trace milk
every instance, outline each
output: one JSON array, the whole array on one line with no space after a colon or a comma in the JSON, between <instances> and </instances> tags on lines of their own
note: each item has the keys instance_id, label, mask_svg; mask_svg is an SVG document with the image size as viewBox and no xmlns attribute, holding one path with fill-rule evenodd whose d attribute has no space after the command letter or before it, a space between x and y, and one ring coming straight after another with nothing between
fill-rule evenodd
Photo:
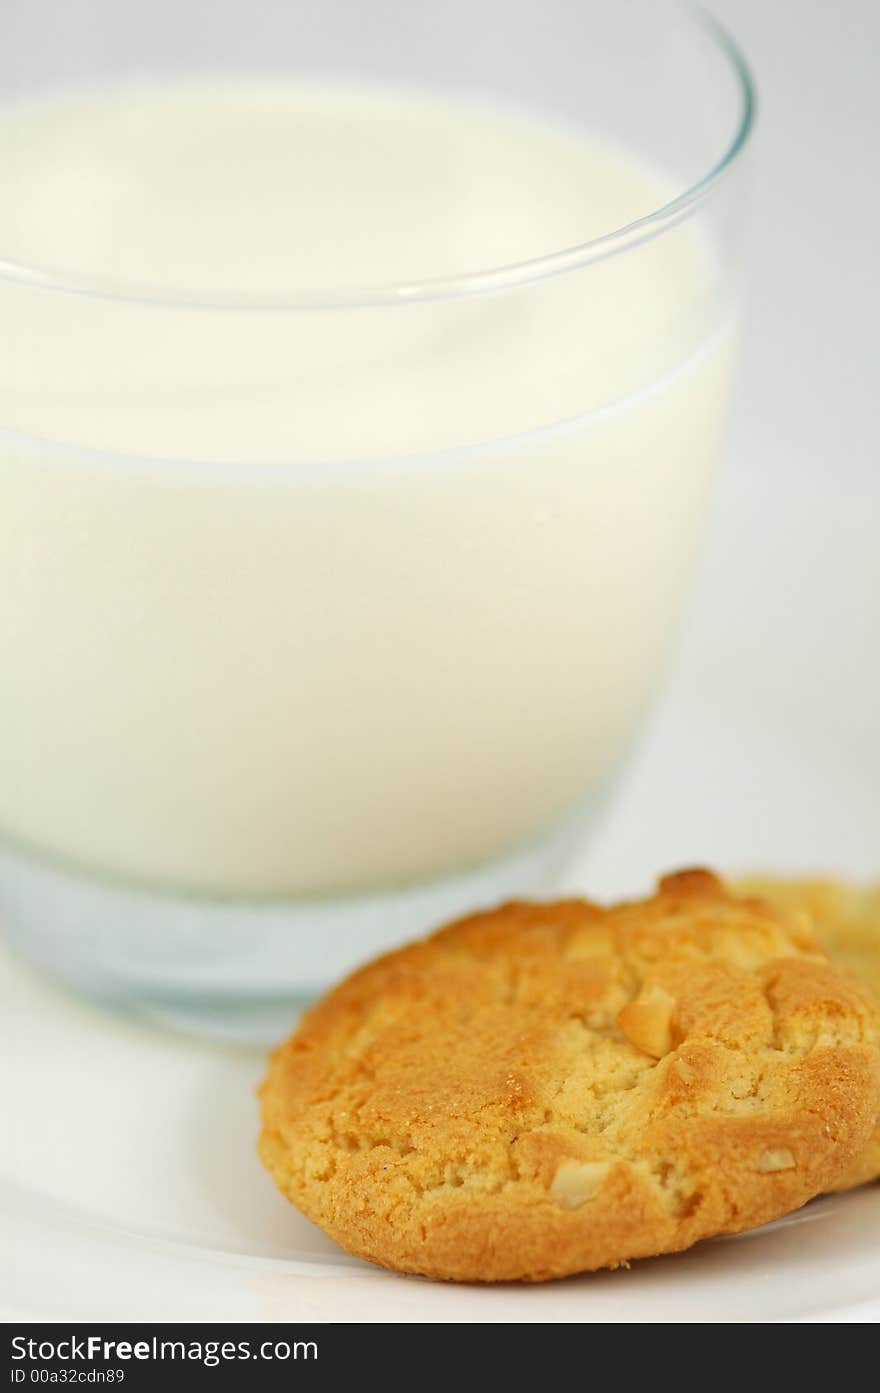
<instances>
[{"instance_id":1,"label":"milk","mask_svg":"<svg viewBox=\"0 0 880 1393\"><path fill-rule=\"evenodd\" d=\"M570 249L651 213L671 196L661 176L602 141L510 111L402 92L224 83L132 88L15 108L0 116L0 259L16 265L0 281L7 348L0 372L0 836L59 861L138 883L219 896L331 895L434 878L515 852L568 818L612 773L656 684L682 597L723 417L730 372L731 311L724 272L703 229L687 219L613 257L582 266Z\"/></svg>"}]
</instances>

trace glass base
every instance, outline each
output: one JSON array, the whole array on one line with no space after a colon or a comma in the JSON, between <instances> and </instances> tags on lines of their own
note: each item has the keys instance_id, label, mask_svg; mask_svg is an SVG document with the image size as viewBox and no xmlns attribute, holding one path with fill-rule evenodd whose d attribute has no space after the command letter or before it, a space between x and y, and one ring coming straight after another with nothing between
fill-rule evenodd
<instances>
[{"instance_id":1,"label":"glass base","mask_svg":"<svg viewBox=\"0 0 880 1393\"><path fill-rule=\"evenodd\" d=\"M148 1016L158 1023L210 1035L261 1042L275 1040L289 1029L298 1010L359 963L461 914L517 896L552 892L582 839L586 819L583 812L537 844L477 869L417 886L343 898L290 901L228 901L159 893L87 875L10 846L0 845L0 926L11 947L59 980L112 1009Z\"/></svg>"}]
</instances>

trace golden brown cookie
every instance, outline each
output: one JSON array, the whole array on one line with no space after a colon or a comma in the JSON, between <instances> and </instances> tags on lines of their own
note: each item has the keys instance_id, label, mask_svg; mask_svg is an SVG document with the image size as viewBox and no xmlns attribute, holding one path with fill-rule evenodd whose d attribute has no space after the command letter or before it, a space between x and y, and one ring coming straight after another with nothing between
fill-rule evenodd
<instances>
[{"instance_id":1,"label":"golden brown cookie","mask_svg":"<svg viewBox=\"0 0 880 1393\"><path fill-rule=\"evenodd\" d=\"M834 962L851 970L873 993L880 1003L880 886L856 887L835 881L819 879L793 880L763 877L741 881L737 888L744 893L760 896L777 907L808 914L821 945ZM829 1189L844 1190L880 1178L880 1118L871 1138L841 1178Z\"/></svg>"},{"instance_id":2,"label":"golden brown cookie","mask_svg":"<svg viewBox=\"0 0 880 1393\"><path fill-rule=\"evenodd\" d=\"M463 920L358 970L308 1013L291 1039L275 1051L262 1092L261 1157L284 1194L350 1252L398 1270L457 1280L546 1279L685 1248L708 1235L736 1232L773 1219L832 1185L867 1139L880 1104L878 1021L867 995L820 954L812 937L766 907L736 900L707 871L667 877L654 899L605 910L578 900L545 905L517 903Z\"/></svg>"}]
</instances>

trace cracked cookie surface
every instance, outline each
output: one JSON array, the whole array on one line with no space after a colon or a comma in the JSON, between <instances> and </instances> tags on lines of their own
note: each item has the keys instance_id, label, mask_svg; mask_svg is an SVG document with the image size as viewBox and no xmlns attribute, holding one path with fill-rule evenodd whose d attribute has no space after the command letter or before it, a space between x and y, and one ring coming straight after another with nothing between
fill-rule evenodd
<instances>
[{"instance_id":1,"label":"cracked cookie surface","mask_svg":"<svg viewBox=\"0 0 880 1393\"><path fill-rule=\"evenodd\" d=\"M402 1271L458 1280L543 1280L684 1248L709 1235L737 1232L777 1217L831 1186L865 1142L877 1114L880 1064L877 1016L867 994L825 960L809 932L765 905L735 899L709 872L669 876L651 900L605 909L584 902L516 903L462 920L353 974L308 1013L293 1036L274 1053L263 1088L260 1156L285 1195L351 1253Z\"/></svg>"},{"instance_id":2,"label":"cracked cookie surface","mask_svg":"<svg viewBox=\"0 0 880 1393\"><path fill-rule=\"evenodd\" d=\"M828 879L788 879L768 877L756 877L737 883L738 892L759 897L779 908L807 914L821 946L835 963L852 971L872 992L876 1001L880 1004L880 885L859 887ZM873 1134L841 1177L829 1189L845 1190L880 1178L880 1117Z\"/></svg>"}]
</instances>

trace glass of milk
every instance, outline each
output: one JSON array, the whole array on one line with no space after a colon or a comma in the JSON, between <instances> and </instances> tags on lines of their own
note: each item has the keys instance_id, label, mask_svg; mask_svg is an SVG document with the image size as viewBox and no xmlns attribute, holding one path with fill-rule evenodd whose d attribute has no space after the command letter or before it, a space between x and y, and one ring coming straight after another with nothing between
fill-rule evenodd
<instances>
[{"instance_id":1,"label":"glass of milk","mask_svg":"<svg viewBox=\"0 0 880 1393\"><path fill-rule=\"evenodd\" d=\"M19 950L93 997L204 1027L251 1032L371 953L477 905L551 889L619 765L656 688L682 601L725 418L736 326L739 219L752 100L748 73L734 45L711 21L669 0L449 0L431 7L400 0L286 0L260 5L199 0L20 0L0 60L0 770L0 919Z\"/></svg>"}]
</instances>

